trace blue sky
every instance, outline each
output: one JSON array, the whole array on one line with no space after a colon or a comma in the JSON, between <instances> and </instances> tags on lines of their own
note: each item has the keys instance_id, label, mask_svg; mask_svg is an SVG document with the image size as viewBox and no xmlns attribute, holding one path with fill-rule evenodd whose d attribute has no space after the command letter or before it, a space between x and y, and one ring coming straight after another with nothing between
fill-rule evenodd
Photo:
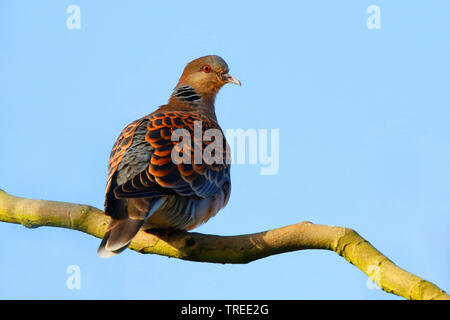
<instances>
[{"instance_id":1,"label":"blue sky","mask_svg":"<svg viewBox=\"0 0 450 320\"><path fill-rule=\"evenodd\" d=\"M0 6L0 188L16 196L88 204L102 208L109 152L120 131L127 124L166 103L187 61L210 53L222 56L228 63L232 74L242 81L242 87L225 86L216 99L217 116L223 128L280 129L280 168L276 175L260 175L260 165L234 165L232 169L232 194L228 206L196 232L226 235L252 233L303 221L353 228L401 267L450 291L450 194L450 89L449 2L363 1L339 3L335 1L231 1L223 2L201 1L51 1L1 1ZM182 261L154 255L141 255L131 250L106 261L95 254L100 240L76 231L54 228L27 229L19 225L0 223L0 299L95 299L395 299L399 298L367 287L367 276L333 252L311 250L274 256L245 265L220 265ZM81 29L71 31L66 26L68 5L79 5L81 12ZM373 4L381 8L381 30L368 30L366 8ZM66 269L73 264L81 268L81 290L68 290Z\"/></svg>"}]
</instances>

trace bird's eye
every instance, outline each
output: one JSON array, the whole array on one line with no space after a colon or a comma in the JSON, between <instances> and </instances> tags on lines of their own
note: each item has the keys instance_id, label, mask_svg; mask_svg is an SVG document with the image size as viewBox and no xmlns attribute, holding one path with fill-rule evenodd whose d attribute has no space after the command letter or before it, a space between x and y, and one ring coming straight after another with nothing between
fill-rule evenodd
<instances>
[{"instance_id":1,"label":"bird's eye","mask_svg":"<svg viewBox=\"0 0 450 320\"><path fill-rule=\"evenodd\" d=\"M210 71L212 70L211 67L208 65L203 65L201 70L206 73L212 72Z\"/></svg>"}]
</instances>

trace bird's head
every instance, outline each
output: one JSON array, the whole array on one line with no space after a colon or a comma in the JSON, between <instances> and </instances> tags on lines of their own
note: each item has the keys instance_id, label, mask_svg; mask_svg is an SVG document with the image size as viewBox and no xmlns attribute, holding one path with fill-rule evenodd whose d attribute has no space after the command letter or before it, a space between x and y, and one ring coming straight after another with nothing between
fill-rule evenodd
<instances>
[{"instance_id":1,"label":"bird's head","mask_svg":"<svg viewBox=\"0 0 450 320\"><path fill-rule=\"evenodd\" d=\"M199 93L217 93L224 84L229 83L233 83L240 86L241 84L239 80L228 74L229 68L226 62L221 57L214 55L209 55L191 61L185 68L178 85L190 85Z\"/></svg>"},{"instance_id":2,"label":"bird's head","mask_svg":"<svg viewBox=\"0 0 450 320\"><path fill-rule=\"evenodd\" d=\"M196 95L206 101L212 100L213 103L215 96L222 86L228 83L232 83L240 86L241 82L229 74L229 69L227 64L221 57L214 55L208 55L194 60L187 64L171 98L177 97L180 100L193 100L190 102L194 103L196 99Z\"/></svg>"}]
</instances>

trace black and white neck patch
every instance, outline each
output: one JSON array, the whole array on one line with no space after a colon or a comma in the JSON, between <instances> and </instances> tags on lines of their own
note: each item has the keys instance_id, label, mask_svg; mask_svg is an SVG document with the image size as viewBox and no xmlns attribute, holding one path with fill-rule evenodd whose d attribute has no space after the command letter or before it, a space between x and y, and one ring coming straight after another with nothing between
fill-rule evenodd
<instances>
[{"instance_id":1,"label":"black and white neck patch","mask_svg":"<svg viewBox=\"0 0 450 320\"><path fill-rule=\"evenodd\" d=\"M175 88L174 94L172 95L180 101L187 102L192 104L196 104L197 103L201 100L201 96L190 86L186 85Z\"/></svg>"}]
</instances>

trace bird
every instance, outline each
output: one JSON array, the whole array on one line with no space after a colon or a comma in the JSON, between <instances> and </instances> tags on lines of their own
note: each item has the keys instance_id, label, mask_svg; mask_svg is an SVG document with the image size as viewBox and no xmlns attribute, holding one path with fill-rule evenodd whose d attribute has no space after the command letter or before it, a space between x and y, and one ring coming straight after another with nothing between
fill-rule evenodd
<instances>
[{"instance_id":1,"label":"bird","mask_svg":"<svg viewBox=\"0 0 450 320\"><path fill-rule=\"evenodd\" d=\"M110 154L107 183L105 193L105 214L110 217L110 223L97 251L100 257L107 258L118 254L127 248L140 229L184 230L188 231L206 222L228 204L231 191L230 162L230 150L216 116L214 103L217 94L224 85L229 83L241 86L241 82L229 74L229 68L224 59L216 55L209 55L195 59L187 64L167 103L158 107L155 111L131 123L123 129L115 143ZM195 136L198 128L201 134L212 131L215 139L203 139L203 135ZM174 139L175 132L179 137Z\"/></svg>"}]
</instances>

